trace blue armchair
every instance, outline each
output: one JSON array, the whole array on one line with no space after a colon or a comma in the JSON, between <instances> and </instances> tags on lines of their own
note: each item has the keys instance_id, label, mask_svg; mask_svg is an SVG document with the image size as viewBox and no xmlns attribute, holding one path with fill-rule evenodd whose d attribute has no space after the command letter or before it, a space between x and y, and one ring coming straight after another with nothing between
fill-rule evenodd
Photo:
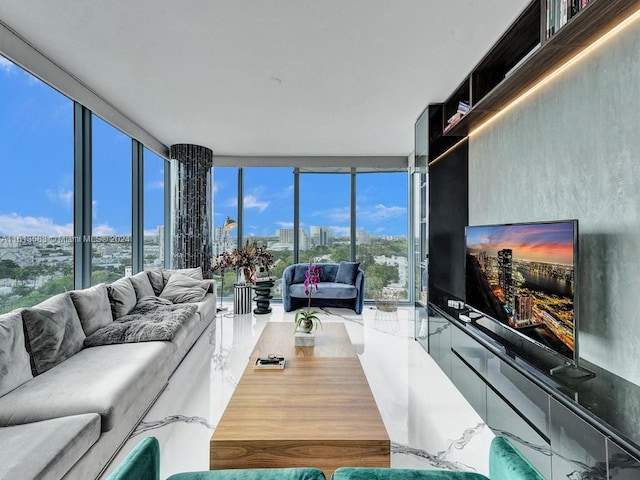
<instances>
[{"instance_id":1,"label":"blue armchair","mask_svg":"<svg viewBox=\"0 0 640 480\"><path fill-rule=\"evenodd\" d=\"M321 267L323 271L318 286L318 290L313 291L311 297L311 305L315 307L329 306L334 307L348 308L354 310L357 315L362 313L364 302L364 286L365 276L358 263L347 262L338 263L321 263L315 264ZM304 282L308 264L295 264L287 267L283 273L282 292L284 310L288 312L307 306L308 301L307 296L304 292Z\"/></svg>"}]
</instances>

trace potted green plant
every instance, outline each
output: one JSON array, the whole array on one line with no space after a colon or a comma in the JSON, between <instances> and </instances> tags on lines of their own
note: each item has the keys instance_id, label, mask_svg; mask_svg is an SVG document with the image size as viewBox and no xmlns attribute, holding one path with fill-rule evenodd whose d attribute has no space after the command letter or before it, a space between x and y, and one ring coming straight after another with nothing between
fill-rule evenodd
<instances>
[{"instance_id":1,"label":"potted green plant","mask_svg":"<svg viewBox=\"0 0 640 480\"><path fill-rule=\"evenodd\" d=\"M313 289L318 290L318 285L322 272L322 268L310 262L305 273L304 291L308 298L308 304L306 309L297 312L295 316L295 330L305 333L309 333L315 328L322 325L318 316L319 312L315 310L311 310L311 301Z\"/></svg>"}]
</instances>

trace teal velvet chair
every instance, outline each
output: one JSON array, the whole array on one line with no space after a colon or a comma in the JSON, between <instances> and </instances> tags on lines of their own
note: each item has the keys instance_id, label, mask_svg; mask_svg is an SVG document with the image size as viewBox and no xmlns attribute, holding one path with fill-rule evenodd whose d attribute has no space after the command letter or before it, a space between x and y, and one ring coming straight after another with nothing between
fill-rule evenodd
<instances>
[{"instance_id":1,"label":"teal velvet chair","mask_svg":"<svg viewBox=\"0 0 640 480\"><path fill-rule=\"evenodd\" d=\"M178 473L171 476L166 480L326 480L322 471L314 468L285 468L281 469L241 469ZM112 473L107 480L160 480L160 450L158 440L154 437L148 437L135 446L120 465Z\"/></svg>"},{"instance_id":2,"label":"teal velvet chair","mask_svg":"<svg viewBox=\"0 0 640 480\"><path fill-rule=\"evenodd\" d=\"M457 472L438 470L396 469L343 467L336 470L333 475L331 480L488 480L484 475L468 472ZM504 437L495 437L490 447L489 470L490 480L546 480Z\"/></svg>"}]
</instances>

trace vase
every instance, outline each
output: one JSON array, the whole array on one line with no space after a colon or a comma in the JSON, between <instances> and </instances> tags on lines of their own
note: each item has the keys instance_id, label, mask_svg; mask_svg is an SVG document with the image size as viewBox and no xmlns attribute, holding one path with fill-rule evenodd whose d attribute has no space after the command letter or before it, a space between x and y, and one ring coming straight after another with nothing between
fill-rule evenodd
<instances>
[{"instance_id":1,"label":"vase","mask_svg":"<svg viewBox=\"0 0 640 480\"><path fill-rule=\"evenodd\" d=\"M313 328L313 324L312 320L311 320L305 318L301 319L298 325L298 331L299 331L303 333L309 333L311 332Z\"/></svg>"},{"instance_id":2,"label":"vase","mask_svg":"<svg viewBox=\"0 0 640 480\"><path fill-rule=\"evenodd\" d=\"M238 272L237 283L242 285L247 284L252 282L252 272L250 268L248 267L239 267Z\"/></svg>"}]
</instances>

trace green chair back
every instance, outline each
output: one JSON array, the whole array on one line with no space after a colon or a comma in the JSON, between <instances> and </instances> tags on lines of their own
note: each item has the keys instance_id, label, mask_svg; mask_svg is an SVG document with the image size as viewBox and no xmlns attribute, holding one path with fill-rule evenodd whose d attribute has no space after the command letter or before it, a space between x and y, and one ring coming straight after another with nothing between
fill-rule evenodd
<instances>
[{"instance_id":1,"label":"green chair back","mask_svg":"<svg viewBox=\"0 0 640 480\"><path fill-rule=\"evenodd\" d=\"M529 462L506 438L498 436L493 439L490 449L489 470L489 476L491 480L546 480Z\"/></svg>"},{"instance_id":2,"label":"green chair back","mask_svg":"<svg viewBox=\"0 0 640 480\"><path fill-rule=\"evenodd\" d=\"M160 480L160 450L158 440L154 437L147 437L135 446L122 462L112 473L107 480Z\"/></svg>"}]
</instances>

